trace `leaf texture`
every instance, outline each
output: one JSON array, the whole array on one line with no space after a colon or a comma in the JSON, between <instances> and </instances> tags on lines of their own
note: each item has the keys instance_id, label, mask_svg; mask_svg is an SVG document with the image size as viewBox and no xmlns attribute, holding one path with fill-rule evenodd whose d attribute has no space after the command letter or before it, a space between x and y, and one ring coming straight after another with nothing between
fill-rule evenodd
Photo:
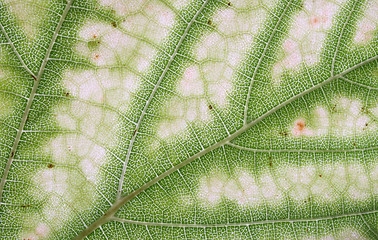
<instances>
[{"instance_id":1,"label":"leaf texture","mask_svg":"<svg viewBox=\"0 0 378 240\"><path fill-rule=\"evenodd\" d=\"M38 0L34 1L0 0L0 202L0 239L347 239L378 239L377 211L378 189L378 35L377 0L291 0L259 1L195 0L185 1L163 0Z\"/></svg>"}]
</instances>

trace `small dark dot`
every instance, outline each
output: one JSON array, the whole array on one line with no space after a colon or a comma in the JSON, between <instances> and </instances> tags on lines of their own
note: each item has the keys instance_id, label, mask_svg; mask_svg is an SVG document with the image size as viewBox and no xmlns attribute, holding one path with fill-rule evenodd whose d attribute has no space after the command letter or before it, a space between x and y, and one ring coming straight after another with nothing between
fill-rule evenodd
<instances>
[{"instance_id":1,"label":"small dark dot","mask_svg":"<svg viewBox=\"0 0 378 240\"><path fill-rule=\"evenodd\" d=\"M69 92L65 92L65 96L68 97L70 96Z\"/></svg>"},{"instance_id":2,"label":"small dark dot","mask_svg":"<svg viewBox=\"0 0 378 240\"><path fill-rule=\"evenodd\" d=\"M212 105L209 105L208 107L211 111L213 109Z\"/></svg>"},{"instance_id":3,"label":"small dark dot","mask_svg":"<svg viewBox=\"0 0 378 240\"><path fill-rule=\"evenodd\" d=\"M320 174L319 177L322 177L322 174Z\"/></svg>"},{"instance_id":4,"label":"small dark dot","mask_svg":"<svg viewBox=\"0 0 378 240\"><path fill-rule=\"evenodd\" d=\"M278 133L282 136L288 136L288 133L286 131L282 131Z\"/></svg>"},{"instance_id":5,"label":"small dark dot","mask_svg":"<svg viewBox=\"0 0 378 240\"><path fill-rule=\"evenodd\" d=\"M53 168L54 166L54 165L50 163L46 166L49 168Z\"/></svg>"},{"instance_id":6,"label":"small dark dot","mask_svg":"<svg viewBox=\"0 0 378 240\"><path fill-rule=\"evenodd\" d=\"M207 22L208 25L212 25L212 21L209 19Z\"/></svg>"},{"instance_id":7,"label":"small dark dot","mask_svg":"<svg viewBox=\"0 0 378 240\"><path fill-rule=\"evenodd\" d=\"M110 24L115 28L117 27L117 23L114 21Z\"/></svg>"},{"instance_id":8,"label":"small dark dot","mask_svg":"<svg viewBox=\"0 0 378 240\"><path fill-rule=\"evenodd\" d=\"M366 128L368 125L368 123L365 123Z\"/></svg>"},{"instance_id":9,"label":"small dark dot","mask_svg":"<svg viewBox=\"0 0 378 240\"><path fill-rule=\"evenodd\" d=\"M353 146L356 146L356 143L354 141Z\"/></svg>"},{"instance_id":10,"label":"small dark dot","mask_svg":"<svg viewBox=\"0 0 378 240\"><path fill-rule=\"evenodd\" d=\"M231 6L231 2L228 2L228 6Z\"/></svg>"}]
</instances>

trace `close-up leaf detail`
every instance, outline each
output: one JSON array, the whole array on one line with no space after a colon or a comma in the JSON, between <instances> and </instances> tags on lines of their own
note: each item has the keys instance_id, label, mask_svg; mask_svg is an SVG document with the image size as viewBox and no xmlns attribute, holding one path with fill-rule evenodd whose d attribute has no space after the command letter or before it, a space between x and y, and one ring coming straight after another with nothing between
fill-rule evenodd
<instances>
[{"instance_id":1,"label":"close-up leaf detail","mask_svg":"<svg viewBox=\"0 0 378 240\"><path fill-rule=\"evenodd\" d=\"M0 239L36 240L41 239L120 239L369 239L378 239L378 71L378 0L88 0L0 0Z\"/></svg>"}]
</instances>

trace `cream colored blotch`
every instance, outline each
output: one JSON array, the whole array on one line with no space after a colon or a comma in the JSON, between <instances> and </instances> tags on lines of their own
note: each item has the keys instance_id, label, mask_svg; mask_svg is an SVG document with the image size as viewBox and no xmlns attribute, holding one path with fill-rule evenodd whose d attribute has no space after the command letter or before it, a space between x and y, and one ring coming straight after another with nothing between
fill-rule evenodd
<instances>
[{"instance_id":1,"label":"cream colored blotch","mask_svg":"<svg viewBox=\"0 0 378 240\"><path fill-rule=\"evenodd\" d=\"M209 178L205 177L200 180L199 195L199 199L213 206L218 203L219 203L224 192L224 177L215 175Z\"/></svg>"},{"instance_id":2,"label":"cream colored blotch","mask_svg":"<svg viewBox=\"0 0 378 240\"><path fill-rule=\"evenodd\" d=\"M183 79L179 82L179 86L178 89L181 94L186 97L191 96L200 96L204 94L204 88L203 81L199 72L199 68L196 64L195 66L191 66L186 69L183 75Z\"/></svg>"},{"instance_id":3,"label":"cream colored blotch","mask_svg":"<svg viewBox=\"0 0 378 240\"><path fill-rule=\"evenodd\" d=\"M316 107L309 119L299 118L294 120L294 123L290 126L292 136L297 137L305 136L309 137L316 136L323 136L329 134L337 136L351 136L358 134L368 133L377 130L377 124L372 120L367 111L365 111L361 100L342 97L334 99L331 110L327 110L325 107L321 106ZM374 115L374 108L372 108L372 112ZM308 126L310 122L311 126Z\"/></svg>"},{"instance_id":4,"label":"cream colored blotch","mask_svg":"<svg viewBox=\"0 0 378 240\"><path fill-rule=\"evenodd\" d=\"M46 237L48 237L50 232L50 228L47 224L43 223L39 223L35 228L35 229L30 232L25 234L21 234L21 239L26 240L35 240L46 239ZM39 219L36 219L36 221L39 221ZM28 221L26 224L30 224ZM30 225L27 227L30 228Z\"/></svg>"},{"instance_id":5,"label":"cream colored blotch","mask_svg":"<svg viewBox=\"0 0 378 240\"><path fill-rule=\"evenodd\" d=\"M373 39L374 33L377 28L378 22L378 16L377 14L378 10L378 6L376 2L374 1L368 1L364 16L359 22L357 26L357 30L356 33L354 37L354 41L358 44L365 44Z\"/></svg>"},{"instance_id":6,"label":"cream colored blotch","mask_svg":"<svg viewBox=\"0 0 378 240\"><path fill-rule=\"evenodd\" d=\"M366 240L368 239L359 232L357 230L349 228L345 228L340 230L334 234L328 234L325 236L320 237L315 235L311 236L307 236L300 239L307 240L342 240L340 239L347 240Z\"/></svg>"},{"instance_id":7,"label":"cream colored blotch","mask_svg":"<svg viewBox=\"0 0 378 240\"><path fill-rule=\"evenodd\" d=\"M274 86L279 86L281 81L280 77L285 69L299 69L300 64L313 65L319 61L318 55L319 56L327 32L330 28L332 26L333 18L337 12L341 3L337 4L331 1L319 0L318 1L306 0L303 4L304 8L294 17L293 26L289 32L288 37L284 42L282 46L282 52L284 53L284 57L279 60L273 67L272 72Z\"/></svg>"}]
</instances>

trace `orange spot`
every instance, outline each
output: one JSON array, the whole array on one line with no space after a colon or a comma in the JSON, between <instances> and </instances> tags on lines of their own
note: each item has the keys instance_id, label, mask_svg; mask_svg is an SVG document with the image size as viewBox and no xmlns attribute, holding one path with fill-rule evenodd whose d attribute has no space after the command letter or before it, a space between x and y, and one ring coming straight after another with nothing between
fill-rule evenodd
<instances>
[{"instance_id":1,"label":"orange spot","mask_svg":"<svg viewBox=\"0 0 378 240\"><path fill-rule=\"evenodd\" d=\"M304 120L302 119L300 119L295 121L294 126L292 132L292 134L295 136L306 135L310 135L313 133L306 128L306 124Z\"/></svg>"},{"instance_id":2,"label":"orange spot","mask_svg":"<svg viewBox=\"0 0 378 240\"><path fill-rule=\"evenodd\" d=\"M96 39L97 37L97 35L95 33L93 36L93 39Z\"/></svg>"},{"instance_id":3,"label":"orange spot","mask_svg":"<svg viewBox=\"0 0 378 240\"><path fill-rule=\"evenodd\" d=\"M312 16L310 20L310 24L313 25L317 25L319 22L319 18L315 16Z\"/></svg>"},{"instance_id":4,"label":"orange spot","mask_svg":"<svg viewBox=\"0 0 378 240\"><path fill-rule=\"evenodd\" d=\"M99 58L99 54L95 54L94 57L95 60L98 60Z\"/></svg>"},{"instance_id":5,"label":"orange spot","mask_svg":"<svg viewBox=\"0 0 378 240\"><path fill-rule=\"evenodd\" d=\"M297 130L302 132L303 131L305 127L305 123L304 120L299 120L295 123L295 127Z\"/></svg>"}]
</instances>

